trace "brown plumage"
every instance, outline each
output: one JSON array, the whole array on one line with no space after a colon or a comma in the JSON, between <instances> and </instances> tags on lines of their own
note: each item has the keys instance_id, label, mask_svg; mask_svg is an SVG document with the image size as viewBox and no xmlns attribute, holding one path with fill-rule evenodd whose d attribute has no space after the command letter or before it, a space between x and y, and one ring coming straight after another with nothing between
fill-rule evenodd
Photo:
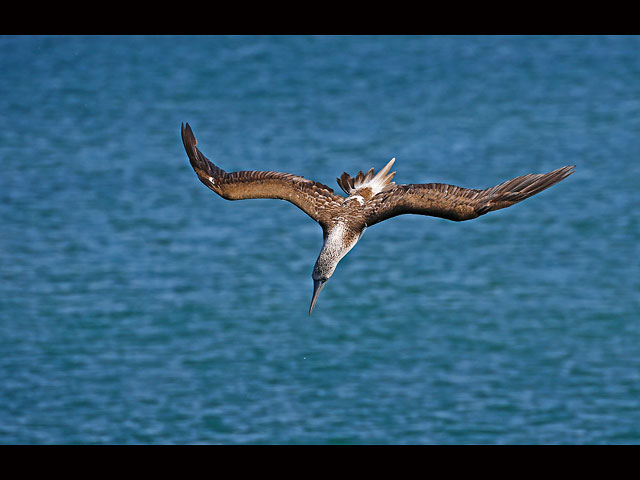
<instances>
[{"instance_id":1,"label":"brown plumage","mask_svg":"<svg viewBox=\"0 0 640 480\"><path fill-rule=\"evenodd\" d=\"M511 206L542 191L569 176L574 170L575 166L566 166L545 174L531 174L520 176L493 187L484 190L470 189L439 183L400 185L378 195L365 207L366 224L369 226L401 214L418 214L439 217L456 221L470 220L489 212Z\"/></svg>"},{"instance_id":2,"label":"brown plumage","mask_svg":"<svg viewBox=\"0 0 640 480\"><path fill-rule=\"evenodd\" d=\"M365 175L361 170L354 178L345 173L337 180L338 184L349 197L337 196L329 186L287 173L254 171L226 172L208 160L196 146L197 142L189 125L182 124L182 140L191 164L202 183L225 199L234 200L257 198L269 198L285 200L291 202L320 224L323 230L324 243L313 270L314 292L309 313L313 310L317 298L324 285L333 273L339 261L354 247L366 228L387 219L403 214L416 214L438 217L456 221L471 220L489 212L511 206L554 185L574 172L575 166L566 166L545 174L530 174L517 177L487 189L470 189L439 183L397 185L391 181L395 173L388 173L395 160L394 158L376 175L372 167Z\"/></svg>"},{"instance_id":3,"label":"brown plumage","mask_svg":"<svg viewBox=\"0 0 640 480\"><path fill-rule=\"evenodd\" d=\"M182 125L182 140L191 164L202 183L227 200L267 198L286 200L297 206L322 225L326 212L333 208L339 207L344 200L342 196L335 195L332 189L321 183L312 181L292 174L267 171L241 171L228 173L215 165L204 156L196 146L197 142L189 124Z\"/></svg>"}]
</instances>

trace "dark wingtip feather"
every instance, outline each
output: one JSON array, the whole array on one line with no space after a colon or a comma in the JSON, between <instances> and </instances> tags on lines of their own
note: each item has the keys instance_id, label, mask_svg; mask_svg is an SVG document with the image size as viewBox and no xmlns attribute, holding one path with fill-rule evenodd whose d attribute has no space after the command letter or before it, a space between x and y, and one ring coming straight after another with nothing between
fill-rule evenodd
<instances>
[{"instance_id":1,"label":"dark wingtip feather","mask_svg":"<svg viewBox=\"0 0 640 480\"><path fill-rule=\"evenodd\" d=\"M192 156L197 157L195 146L197 145L197 141L189 124L188 123L184 124L184 122L181 126L181 133L183 144L188 155L191 160Z\"/></svg>"},{"instance_id":2,"label":"dark wingtip feather","mask_svg":"<svg viewBox=\"0 0 640 480\"><path fill-rule=\"evenodd\" d=\"M575 171L575 165L573 166L565 166L543 175L537 179L530 185L522 189L522 193L526 199L527 198L540 192L552 186L566 178Z\"/></svg>"},{"instance_id":3,"label":"dark wingtip feather","mask_svg":"<svg viewBox=\"0 0 640 480\"><path fill-rule=\"evenodd\" d=\"M479 215L511 206L539 193L556 184L565 179L575 171L575 165L571 166L565 166L544 174L531 174L518 177L492 188L485 190L489 194L486 202L476 210Z\"/></svg>"},{"instance_id":4,"label":"dark wingtip feather","mask_svg":"<svg viewBox=\"0 0 640 480\"><path fill-rule=\"evenodd\" d=\"M226 175L226 172L218 167L208 160L196 146L198 142L189 124L187 123L181 125L181 133L184 147L190 162L193 168L203 182L208 186L208 177L211 176L217 177Z\"/></svg>"}]
</instances>

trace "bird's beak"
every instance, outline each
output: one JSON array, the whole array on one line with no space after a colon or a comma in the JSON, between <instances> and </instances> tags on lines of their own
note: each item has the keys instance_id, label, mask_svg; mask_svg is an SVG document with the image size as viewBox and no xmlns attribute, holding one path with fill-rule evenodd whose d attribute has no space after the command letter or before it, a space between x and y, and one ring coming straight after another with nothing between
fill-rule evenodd
<instances>
[{"instance_id":1,"label":"bird's beak","mask_svg":"<svg viewBox=\"0 0 640 480\"><path fill-rule=\"evenodd\" d=\"M312 311L313 310L320 293L326 283L326 281L316 280L314 280L314 288L313 295L309 311L309 315L311 315Z\"/></svg>"}]
</instances>

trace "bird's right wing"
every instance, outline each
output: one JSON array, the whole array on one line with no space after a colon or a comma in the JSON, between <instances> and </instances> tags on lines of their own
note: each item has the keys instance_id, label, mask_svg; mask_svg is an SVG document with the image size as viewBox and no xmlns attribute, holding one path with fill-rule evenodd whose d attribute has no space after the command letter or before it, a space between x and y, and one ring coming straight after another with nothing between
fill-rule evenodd
<instances>
[{"instance_id":1,"label":"bird's right wing","mask_svg":"<svg viewBox=\"0 0 640 480\"><path fill-rule=\"evenodd\" d=\"M181 128L183 143L191 164L202 183L225 199L231 200L267 198L286 200L297 206L323 226L324 220L322 213L340 205L344 201L344 197L334 194L333 190L324 184L306 179L292 174L267 171L240 171L227 173L207 159L196 146L197 141L188 123Z\"/></svg>"},{"instance_id":2,"label":"bird's right wing","mask_svg":"<svg viewBox=\"0 0 640 480\"><path fill-rule=\"evenodd\" d=\"M520 176L484 190L466 188L439 183L398 185L388 191L379 193L368 202L365 208L365 219L367 227L401 214L417 214L438 217L456 221L473 219L492 211L511 206L554 185L573 173L575 166L566 166L545 174L531 174Z\"/></svg>"}]
</instances>

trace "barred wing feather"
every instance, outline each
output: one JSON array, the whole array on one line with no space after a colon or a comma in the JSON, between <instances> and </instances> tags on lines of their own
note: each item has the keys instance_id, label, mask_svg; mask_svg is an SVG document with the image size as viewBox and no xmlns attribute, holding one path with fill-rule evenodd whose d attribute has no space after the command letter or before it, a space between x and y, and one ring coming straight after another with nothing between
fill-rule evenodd
<instances>
[{"instance_id":1,"label":"barred wing feather","mask_svg":"<svg viewBox=\"0 0 640 480\"><path fill-rule=\"evenodd\" d=\"M520 176L484 190L466 188L438 183L398 185L388 191L379 193L368 203L365 214L366 224L370 226L392 217L403 214L415 214L432 216L457 221L471 220L492 211L511 206L544 190L564 179L573 173L575 166L565 166L545 174L531 174Z\"/></svg>"}]
</instances>

